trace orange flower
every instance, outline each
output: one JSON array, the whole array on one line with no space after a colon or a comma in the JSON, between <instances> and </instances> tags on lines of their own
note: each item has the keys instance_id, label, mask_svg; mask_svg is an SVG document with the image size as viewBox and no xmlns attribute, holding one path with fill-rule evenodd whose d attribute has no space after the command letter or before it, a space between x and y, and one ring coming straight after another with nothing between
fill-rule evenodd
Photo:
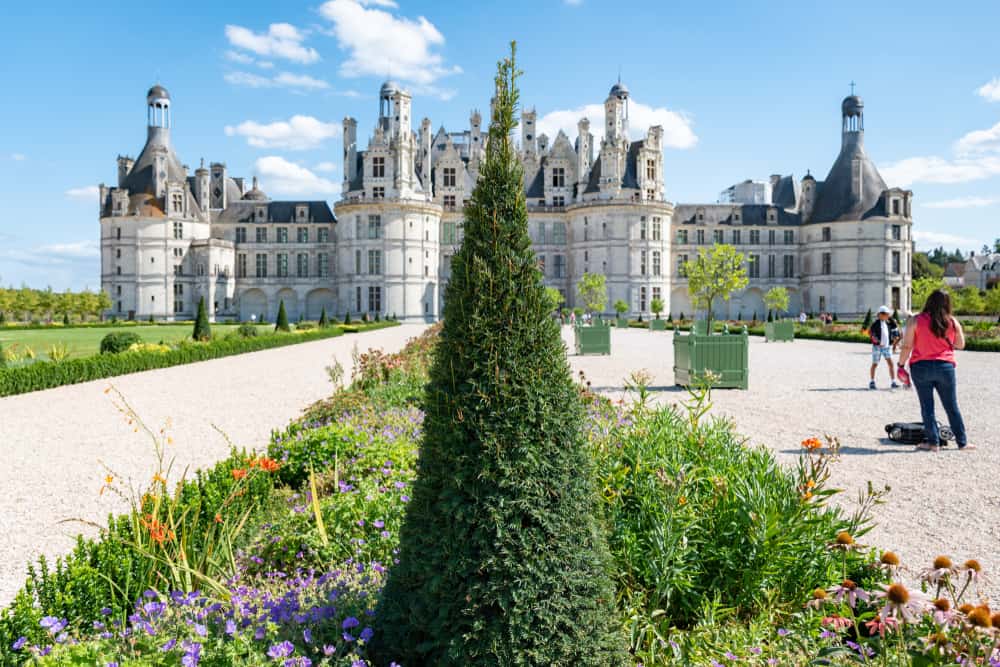
<instances>
[{"instance_id":1,"label":"orange flower","mask_svg":"<svg viewBox=\"0 0 1000 667\"><path fill-rule=\"evenodd\" d=\"M686 504L687 502L686 497L682 495L678 497L678 504L682 506Z\"/></svg>"},{"instance_id":2,"label":"orange flower","mask_svg":"<svg viewBox=\"0 0 1000 667\"><path fill-rule=\"evenodd\" d=\"M166 541L172 541L175 536L174 531L169 530L161 521L148 514L141 520L141 524L149 531L150 538L157 543L162 545Z\"/></svg>"},{"instance_id":3,"label":"orange flower","mask_svg":"<svg viewBox=\"0 0 1000 667\"><path fill-rule=\"evenodd\" d=\"M223 519L221 514L217 512L214 518L214 519L216 523L222 523Z\"/></svg>"},{"instance_id":4,"label":"orange flower","mask_svg":"<svg viewBox=\"0 0 1000 667\"><path fill-rule=\"evenodd\" d=\"M260 468L262 470L266 472L274 472L279 469L280 465L277 461L268 457L263 457L258 460L257 464Z\"/></svg>"},{"instance_id":5,"label":"orange flower","mask_svg":"<svg viewBox=\"0 0 1000 667\"><path fill-rule=\"evenodd\" d=\"M809 438L801 442L802 447L810 451L813 451L822 448L823 446L822 442L816 438Z\"/></svg>"},{"instance_id":6,"label":"orange flower","mask_svg":"<svg viewBox=\"0 0 1000 667\"><path fill-rule=\"evenodd\" d=\"M246 469L242 469L238 468L231 471L232 475L235 480L240 480L246 477L248 473Z\"/></svg>"},{"instance_id":7,"label":"orange flower","mask_svg":"<svg viewBox=\"0 0 1000 667\"><path fill-rule=\"evenodd\" d=\"M153 482L158 482L162 484L166 484L166 480L160 472L156 472L158 473L155 473L152 479Z\"/></svg>"}]
</instances>

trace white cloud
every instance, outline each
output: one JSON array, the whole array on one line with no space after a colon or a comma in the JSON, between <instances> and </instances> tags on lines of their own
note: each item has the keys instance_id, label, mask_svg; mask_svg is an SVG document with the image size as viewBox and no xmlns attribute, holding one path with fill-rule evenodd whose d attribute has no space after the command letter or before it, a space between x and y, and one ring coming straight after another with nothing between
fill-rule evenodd
<instances>
[{"instance_id":1,"label":"white cloud","mask_svg":"<svg viewBox=\"0 0 1000 667\"><path fill-rule=\"evenodd\" d=\"M315 167L316 171L323 172L327 173L335 171L337 167L336 163L328 161L319 163Z\"/></svg>"},{"instance_id":2,"label":"white cloud","mask_svg":"<svg viewBox=\"0 0 1000 667\"><path fill-rule=\"evenodd\" d=\"M976 90L976 94L992 102L1000 102L1000 77L996 77Z\"/></svg>"},{"instance_id":3,"label":"white cloud","mask_svg":"<svg viewBox=\"0 0 1000 667\"><path fill-rule=\"evenodd\" d=\"M71 188L65 191L65 196L75 199L84 200L88 200L96 203L99 196L99 188L96 186L85 186L83 187Z\"/></svg>"},{"instance_id":4,"label":"white cloud","mask_svg":"<svg viewBox=\"0 0 1000 667\"><path fill-rule=\"evenodd\" d=\"M629 137L634 140L645 138L649 127L655 125L663 126L664 133L663 141L666 147L682 149L691 148L697 144L698 138L692 130L690 117L686 114L661 107L655 108L630 100L629 105ZM572 141L578 134L577 124L580 119L585 117L590 120L590 127L595 139L595 155L604 136L604 106L600 104L589 104L573 109L552 111L539 118L536 123L538 134L545 133L552 141L561 128Z\"/></svg>"},{"instance_id":5,"label":"white cloud","mask_svg":"<svg viewBox=\"0 0 1000 667\"><path fill-rule=\"evenodd\" d=\"M916 245L919 248L931 249L940 246L960 248L962 247L979 249L983 244L983 240L964 237L952 234L913 229L913 236Z\"/></svg>"},{"instance_id":6,"label":"white cloud","mask_svg":"<svg viewBox=\"0 0 1000 667\"><path fill-rule=\"evenodd\" d=\"M227 50L224 55L227 60L241 64L251 64L254 62L254 58L246 54L232 50Z\"/></svg>"},{"instance_id":7,"label":"white cloud","mask_svg":"<svg viewBox=\"0 0 1000 667\"><path fill-rule=\"evenodd\" d=\"M92 262L100 257L99 243L95 240L82 241L66 243L41 245L30 248L17 248L4 250L0 256L9 261L31 266L41 266L62 265L72 263L88 263Z\"/></svg>"},{"instance_id":8,"label":"white cloud","mask_svg":"<svg viewBox=\"0 0 1000 667\"><path fill-rule=\"evenodd\" d=\"M907 187L918 182L951 184L986 179L1000 174L1000 157L991 157L947 159L934 156L907 158L885 166L879 170L888 185L898 187Z\"/></svg>"},{"instance_id":9,"label":"white cloud","mask_svg":"<svg viewBox=\"0 0 1000 667\"><path fill-rule=\"evenodd\" d=\"M444 44L445 38L437 28L422 15L415 20L397 16L380 8L395 9L396 4L387 0L329 0L320 6L320 13L334 24L330 32L338 41L339 46L348 52L348 57L340 64L340 74L346 77L374 76L400 79L414 86L414 92L435 95L445 100L454 95L454 91L440 90L435 84L439 79L461 72L461 67L445 65L443 56L434 50Z\"/></svg>"},{"instance_id":10,"label":"white cloud","mask_svg":"<svg viewBox=\"0 0 1000 667\"><path fill-rule=\"evenodd\" d=\"M257 61L257 66L263 69L273 69L275 66L273 62L267 61Z\"/></svg>"},{"instance_id":11,"label":"white cloud","mask_svg":"<svg viewBox=\"0 0 1000 667\"><path fill-rule=\"evenodd\" d=\"M314 63L320 59L317 50L302 45L305 35L289 23L274 23L269 26L267 33L256 33L247 28L235 25L225 25L225 34L230 44L235 47L250 51L260 56L280 58L303 64Z\"/></svg>"},{"instance_id":12,"label":"white cloud","mask_svg":"<svg viewBox=\"0 0 1000 667\"><path fill-rule=\"evenodd\" d=\"M341 126L335 123L326 123L310 116L296 115L285 121L278 121L267 124L261 124L254 121L245 121L235 126L226 126L224 130L227 136L241 136L246 137L248 145L261 148L283 148L293 150L304 150L316 148L325 141L341 135Z\"/></svg>"},{"instance_id":13,"label":"white cloud","mask_svg":"<svg viewBox=\"0 0 1000 667\"><path fill-rule=\"evenodd\" d=\"M283 72L274 77L269 77L242 71L233 71L225 74L224 78L229 84L257 88L270 88L283 87L302 91L307 90L319 90L329 88L329 83L306 75L299 75Z\"/></svg>"},{"instance_id":14,"label":"white cloud","mask_svg":"<svg viewBox=\"0 0 1000 667\"><path fill-rule=\"evenodd\" d=\"M319 176L308 169L278 156L266 156L256 160L255 169L263 181L262 186L265 192L297 196L306 195L339 194L341 190L341 184Z\"/></svg>"},{"instance_id":15,"label":"white cloud","mask_svg":"<svg viewBox=\"0 0 1000 667\"><path fill-rule=\"evenodd\" d=\"M936 209L958 209L987 207L1000 203L1000 198L994 198L969 196L959 198L929 202L921 205L922 207Z\"/></svg>"},{"instance_id":16,"label":"white cloud","mask_svg":"<svg viewBox=\"0 0 1000 667\"><path fill-rule=\"evenodd\" d=\"M27 158L24 154L20 153L11 153L10 155L10 159L14 161L23 161Z\"/></svg>"},{"instance_id":17,"label":"white cloud","mask_svg":"<svg viewBox=\"0 0 1000 667\"><path fill-rule=\"evenodd\" d=\"M1000 121L989 129L981 130L977 130L967 133L956 142L954 149L957 154L963 156L974 155L993 152L1000 153Z\"/></svg>"}]
</instances>

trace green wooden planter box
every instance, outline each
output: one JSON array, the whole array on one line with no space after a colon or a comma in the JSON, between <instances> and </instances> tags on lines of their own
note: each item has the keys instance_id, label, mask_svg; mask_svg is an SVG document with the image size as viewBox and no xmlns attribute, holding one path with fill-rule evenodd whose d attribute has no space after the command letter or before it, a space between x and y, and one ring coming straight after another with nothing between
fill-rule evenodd
<instances>
[{"instance_id":1,"label":"green wooden planter box","mask_svg":"<svg viewBox=\"0 0 1000 667\"><path fill-rule=\"evenodd\" d=\"M610 355L611 326L598 324L591 326L576 326L574 331L575 345L575 351L577 355L599 354L604 355Z\"/></svg>"},{"instance_id":2,"label":"green wooden planter box","mask_svg":"<svg viewBox=\"0 0 1000 667\"><path fill-rule=\"evenodd\" d=\"M619 317L616 322L616 326L619 328L628 328L628 322L627 318Z\"/></svg>"},{"instance_id":3,"label":"green wooden planter box","mask_svg":"<svg viewBox=\"0 0 1000 667\"><path fill-rule=\"evenodd\" d=\"M666 321L661 319L654 319L650 321L650 330L655 331L666 331Z\"/></svg>"},{"instance_id":4,"label":"green wooden planter box","mask_svg":"<svg viewBox=\"0 0 1000 667\"><path fill-rule=\"evenodd\" d=\"M794 341L794 323L790 321L765 322L765 338L767 342L778 341Z\"/></svg>"},{"instance_id":5,"label":"green wooden planter box","mask_svg":"<svg viewBox=\"0 0 1000 667\"><path fill-rule=\"evenodd\" d=\"M708 331L708 324L706 320L696 320L692 322L691 329L691 333L702 336L707 335Z\"/></svg>"},{"instance_id":6,"label":"green wooden planter box","mask_svg":"<svg viewBox=\"0 0 1000 667\"><path fill-rule=\"evenodd\" d=\"M682 336L676 329L673 340L675 385L690 386L698 384L709 370L719 378L713 383L712 387L748 389L748 366L749 356L748 333L745 327L742 332L708 336L694 333Z\"/></svg>"}]
</instances>

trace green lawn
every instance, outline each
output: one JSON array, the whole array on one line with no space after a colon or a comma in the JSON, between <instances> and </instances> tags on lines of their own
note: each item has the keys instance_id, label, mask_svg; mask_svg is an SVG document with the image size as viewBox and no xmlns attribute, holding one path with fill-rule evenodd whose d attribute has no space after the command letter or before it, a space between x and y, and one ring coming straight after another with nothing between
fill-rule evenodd
<instances>
[{"instance_id":1,"label":"green lawn","mask_svg":"<svg viewBox=\"0 0 1000 667\"><path fill-rule=\"evenodd\" d=\"M190 337L194 326L164 325L116 326L87 328L49 329L35 329L21 330L0 328L0 347L7 348L15 345L18 353L23 354L25 346L32 348L39 359L47 358L47 350L54 344L63 342L69 349L71 358L85 357L99 353L100 342L107 333L115 331L136 333L144 342L157 343L161 341L165 343L173 343ZM236 330L239 324L212 324L213 336L220 336ZM258 326L260 334L273 331L274 324L266 324Z\"/></svg>"}]
</instances>

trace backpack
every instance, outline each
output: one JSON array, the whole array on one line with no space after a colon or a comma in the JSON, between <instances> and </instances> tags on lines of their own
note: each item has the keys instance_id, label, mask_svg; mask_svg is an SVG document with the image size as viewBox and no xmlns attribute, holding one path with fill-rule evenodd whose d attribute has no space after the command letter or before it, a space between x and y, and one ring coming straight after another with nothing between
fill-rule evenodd
<instances>
[{"instance_id":1,"label":"backpack","mask_svg":"<svg viewBox=\"0 0 1000 667\"><path fill-rule=\"evenodd\" d=\"M926 441L924 427L922 422L896 422L885 425L885 430L890 440L904 444L920 444ZM954 435L950 428L939 425L939 433L941 441L941 445L945 446L947 442L954 439Z\"/></svg>"}]
</instances>

